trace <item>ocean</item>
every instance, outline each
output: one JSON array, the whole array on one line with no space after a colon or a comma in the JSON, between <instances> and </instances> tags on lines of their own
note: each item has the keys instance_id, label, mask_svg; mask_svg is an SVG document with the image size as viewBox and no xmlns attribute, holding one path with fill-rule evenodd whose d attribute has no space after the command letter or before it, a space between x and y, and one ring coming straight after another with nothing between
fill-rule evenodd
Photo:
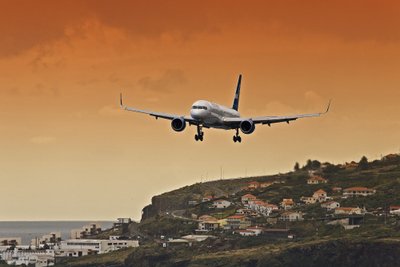
<instances>
[{"instance_id":1,"label":"ocean","mask_svg":"<svg viewBox=\"0 0 400 267\"><path fill-rule=\"evenodd\" d=\"M78 229L90 223L99 223L102 229L112 228L113 221L0 221L0 237L21 237L22 245L29 245L32 239L47 234L51 232L61 232L62 239L65 240L70 238L70 231L73 229Z\"/></svg>"}]
</instances>

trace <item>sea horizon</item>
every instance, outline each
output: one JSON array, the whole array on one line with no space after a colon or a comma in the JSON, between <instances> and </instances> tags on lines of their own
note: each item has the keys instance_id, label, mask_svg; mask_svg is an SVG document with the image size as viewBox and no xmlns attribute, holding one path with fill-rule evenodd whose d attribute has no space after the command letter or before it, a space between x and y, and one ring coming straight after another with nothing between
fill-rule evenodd
<instances>
[{"instance_id":1,"label":"sea horizon","mask_svg":"<svg viewBox=\"0 0 400 267\"><path fill-rule=\"evenodd\" d=\"M108 229L112 227L115 220L48 220L43 220L39 221L0 221L0 238L8 237L21 238L21 245L30 245L32 239L42 236L51 232L61 232L61 238L65 240L70 238L70 233L72 229L78 229L90 223L99 223L102 229Z\"/></svg>"}]
</instances>

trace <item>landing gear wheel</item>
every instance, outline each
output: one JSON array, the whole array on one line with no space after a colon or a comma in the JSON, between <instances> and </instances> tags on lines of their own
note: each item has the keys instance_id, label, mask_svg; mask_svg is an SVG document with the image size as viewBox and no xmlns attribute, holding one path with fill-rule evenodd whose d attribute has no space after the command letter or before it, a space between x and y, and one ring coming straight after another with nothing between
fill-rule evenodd
<instances>
[{"instance_id":1,"label":"landing gear wheel","mask_svg":"<svg viewBox=\"0 0 400 267\"><path fill-rule=\"evenodd\" d=\"M197 134L195 136L195 140L197 141L201 140L199 141L203 141L204 136L204 132L202 131L202 127L203 126L199 125L197 127Z\"/></svg>"},{"instance_id":2,"label":"landing gear wheel","mask_svg":"<svg viewBox=\"0 0 400 267\"><path fill-rule=\"evenodd\" d=\"M241 143L241 137L239 135L239 129L236 129L236 135L233 136L233 141L236 143L237 142Z\"/></svg>"}]
</instances>

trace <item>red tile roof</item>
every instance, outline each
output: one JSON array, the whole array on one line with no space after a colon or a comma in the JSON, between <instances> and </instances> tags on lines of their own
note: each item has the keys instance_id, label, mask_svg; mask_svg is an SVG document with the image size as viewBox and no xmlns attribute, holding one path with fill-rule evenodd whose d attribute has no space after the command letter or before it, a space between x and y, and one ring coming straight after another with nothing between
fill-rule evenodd
<instances>
[{"instance_id":1,"label":"red tile roof","mask_svg":"<svg viewBox=\"0 0 400 267\"><path fill-rule=\"evenodd\" d=\"M345 191L373 191L373 189L370 189L366 187L350 187L352 188L347 188L343 190Z\"/></svg>"}]
</instances>

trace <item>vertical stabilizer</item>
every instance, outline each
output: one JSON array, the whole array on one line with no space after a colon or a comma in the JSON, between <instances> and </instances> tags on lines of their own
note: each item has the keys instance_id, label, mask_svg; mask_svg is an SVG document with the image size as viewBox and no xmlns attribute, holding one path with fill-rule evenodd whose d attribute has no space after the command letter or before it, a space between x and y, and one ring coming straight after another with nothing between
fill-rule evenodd
<instances>
[{"instance_id":1,"label":"vertical stabilizer","mask_svg":"<svg viewBox=\"0 0 400 267\"><path fill-rule=\"evenodd\" d=\"M242 76L240 73L237 86L235 95L233 103L232 108L233 109L237 111L238 111L239 103L240 92L241 84L241 80Z\"/></svg>"}]
</instances>

